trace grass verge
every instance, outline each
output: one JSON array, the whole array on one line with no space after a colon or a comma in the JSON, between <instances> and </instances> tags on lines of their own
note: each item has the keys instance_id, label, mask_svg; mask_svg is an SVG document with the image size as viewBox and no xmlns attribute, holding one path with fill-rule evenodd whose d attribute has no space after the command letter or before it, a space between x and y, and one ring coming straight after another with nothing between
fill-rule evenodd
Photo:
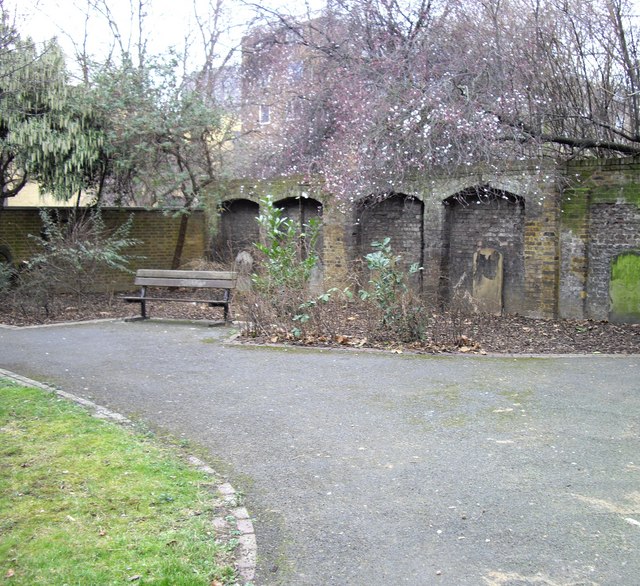
<instances>
[{"instance_id":1,"label":"grass verge","mask_svg":"<svg viewBox=\"0 0 640 586\"><path fill-rule=\"evenodd\" d=\"M0 378L0 583L28 585L100 585L125 584L187 586L235 583L231 544L217 543L212 524L214 504L210 477L189 467L176 454L144 437L114 424L93 418L81 408L42 390L23 387Z\"/></svg>"}]
</instances>

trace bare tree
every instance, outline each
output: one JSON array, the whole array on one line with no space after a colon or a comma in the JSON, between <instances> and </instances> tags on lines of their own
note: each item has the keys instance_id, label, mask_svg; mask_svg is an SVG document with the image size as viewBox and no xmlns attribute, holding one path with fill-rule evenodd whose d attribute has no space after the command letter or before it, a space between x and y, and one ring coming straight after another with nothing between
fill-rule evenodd
<instances>
[{"instance_id":1,"label":"bare tree","mask_svg":"<svg viewBox=\"0 0 640 586\"><path fill-rule=\"evenodd\" d=\"M223 53L220 44L224 23L224 6L222 0L213 0L207 5L205 13L199 14L193 4L195 27L185 33L183 48L169 48L164 54L153 54L149 48L148 0L140 0L132 4L133 39L124 35L109 9L109 3L103 0L89 0L93 8L108 21L114 42L113 49L106 61L94 63L87 90L92 97L94 109L104 122L105 139L109 170L101 195L104 200L119 203L135 202L172 209L180 215L180 226L172 267L179 266L191 212L203 203L204 196L224 175L224 155L233 139L233 114L219 91L221 78L228 73L229 51Z\"/></svg>"}]
</instances>

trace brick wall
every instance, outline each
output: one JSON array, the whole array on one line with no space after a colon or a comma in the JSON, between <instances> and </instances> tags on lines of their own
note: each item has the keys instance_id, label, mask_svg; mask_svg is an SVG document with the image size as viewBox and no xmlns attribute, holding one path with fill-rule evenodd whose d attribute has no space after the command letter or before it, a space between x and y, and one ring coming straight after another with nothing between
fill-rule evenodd
<instances>
[{"instance_id":1,"label":"brick wall","mask_svg":"<svg viewBox=\"0 0 640 586\"><path fill-rule=\"evenodd\" d=\"M301 231L304 231L304 226L308 224L311 219L318 219L320 222L320 231L316 247L317 252L320 257L322 262L324 243L323 245L322 214L322 204L318 200L311 198L303 198L299 197L293 198L290 197L285 199L277 201L274 205L282 210L283 216L294 221Z\"/></svg>"},{"instance_id":2,"label":"brick wall","mask_svg":"<svg viewBox=\"0 0 640 586\"><path fill-rule=\"evenodd\" d=\"M540 318L564 317L604 319L608 314L608 288L611 260L619 253L640 249L640 159L580 162L561 167L532 162L495 172L475 168L456 176L418 178L396 187L396 195L379 202L357 206L333 201L320 184L308 190L323 206L323 231L324 283L326 287L347 284L355 262L371 251L370 242L391 236L393 251L404 256L406 263L419 262L424 267L422 284L423 296L447 300L450 296L449 283L471 273L472 258L478 241L504 254L504 305L506 311ZM256 201L260 194L271 193L276 201L300 194L301 184L294 179L277 182L240 182L227 194L228 198L250 195ZM451 197L482 186L489 186L494 192L509 196L471 207L442 205ZM378 186L370 193L379 193L385 190Z\"/></svg>"},{"instance_id":3,"label":"brick wall","mask_svg":"<svg viewBox=\"0 0 640 586\"><path fill-rule=\"evenodd\" d=\"M161 211L108 209L104 209L102 216L107 227L114 228L123 224L132 214L134 219L130 236L142 242L126 253L140 257L135 259L129 264L132 270L139 268L170 268L179 229L180 218L164 215ZM5 208L0 213L0 245L9 246L15 263L29 259L34 250L34 243L29 234L39 235L42 227L38 208ZM206 225L204 213L196 210L190 217L182 258L182 265L204 257L206 252ZM125 273L107 271L96 285L96 289L115 291L131 289L132 277ZM69 213L68 209L60 208L58 212L62 215Z\"/></svg>"},{"instance_id":4,"label":"brick wall","mask_svg":"<svg viewBox=\"0 0 640 586\"><path fill-rule=\"evenodd\" d=\"M322 262L319 278L325 287L346 285L348 278L347 246L345 236L346 225L344 209L336 204L324 190L321 183L311 184L297 177L292 177L287 179L268 181L240 180L227 183L225 192L222 196L224 209L224 202L241 199L253 202L257 206L260 199L268 194L272 197L275 205L283 208L286 216L305 222L313 216L322 215L321 234L318 245ZM229 221L232 222L238 219L241 224L244 220L228 216ZM223 210L220 220L225 219Z\"/></svg>"},{"instance_id":5,"label":"brick wall","mask_svg":"<svg viewBox=\"0 0 640 586\"><path fill-rule=\"evenodd\" d=\"M371 241L390 236L394 252L403 255L406 263L419 262L423 267L423 292L425 296L449 295L448 287L439 286L470 272L473 254L478 241L504 253L504 309L534 317L565 317L607 319L609 307L608 290L612 259L620 253L640 250L640 159L574 163L549 170L532 167L494 176L474 172L456 177L422 179L403 186L400 192L378 203L357 207L334 201L319 184L311 186L295 178L273 182L236 182L225 187L224 200L243 200L226 208L233 213L226 218L223 211L218 223L222 234L233 229L232 246L245 247L257 239L256 217L259 197L270 193L276 202L284 202L288 215L296 213L286 202L301 196L322 205L323 231L322 250L324 287L347 285L354 262L370 252ZM180 219L164 216L161 211L105 209L103 218L110 227L123 223L131 212L135 216L132 236L144 242L132 253L146 257L133 263L132 267L170 267ZM8 246L16 262L29 258L33 245L27 234L40 234L41 226L37 208L6 208L0 211L0 246ZM191 215L182 264L204 257L209 247L209 228L203 211ZM442 203L453 195L487 184L498 194L516 194L517 200L499 198L476 206L446 206ZM130 287L131 276L107 274L99 287L121 290Z\"/></svg>"},{"instance_id":6,"label":"brick wall","mask_svg":"<svg viewBox=\"0 0 640 586\"><path fill-rule=\"evenodd\" d=\"M357 215L354 246L355 259L360 260L367 254L373 251L371 243L381 241L386 237L391 238L392 254L402 256L401 265L405 270L416 262L421 267L423 263L423 204L421 200L404 194L394 194L380 201L366 201L361 204L356 211ZM420 272L413 277L413 284L416 288L420 288L422 278Z\"/></svg>"},{"instance_id":7,"label":"brick wall","mask_svg":"<svg viewBox=\"0 0 640 586\"><path fill-rule=\"evenodd\" d=\"M445 232L446 218L446 208L443 204L441 199L426 192L424 203L425 210L424 215L423 244L423 269L422 278L423 294L426 299L435 303L448 298L449 293L448 286L448 239Z\"/></svg>"},{"instance_id":8,"label":"brick wall","mask_svg":"<svg viewBox=\"0 0 640 586\"><path fill-rule=\"evenodd\" d=\"M609 285L612 262L618 254L640 250L640 162L636 159L577 162L567 166L566 171L567 184L561 195L561 252L559 300L561 316L596 319L607 319L609 314Z\"/></svg>"},{"instance_id":9,"label":"brick wall","mask_svg":"<svg viewBox=\"0 0 640 586\"><path fill-rule=\"evenodd\" d=\"M32 255L34 244L27 234L40 235L42 226L38 210L33 208L5 208L0 210L0 245L8 247L11 253L15 265L27 259Z\"/></svg>"},{"instance_id":10,"label":"brick wall","mask_svg":"<svg viewBox=\"0 0 640 586\"><path fill-rule=\"evenodd\" d=\"M421 200L402 194L395 194L377 203L367 202L361 205L358 211L358 224L356 242L358 256L362 256L372 251L371 242L380 241L386 237L391 237L391 244L393 251L397 254L402 255L404 264L409 265L416 262L421 264L422 259L423 206Z\"/></svg>"},{"instance_id":11,"label":"brick wall","mask_svg":"<svg viewBox=\"0 0 640 586\"><path fill-rule=\"evenodd\" d=\"M640 210L635 204L615 203L595 203L590 208L589 257L587 284L587 315L594 319L608 319L609 303L609 285L611 273L611 265L616 256L622 253L636 250L640 250Z\"/></svg>"},{"instance_id":12,"label":"brick wall","mask_svg":"<svg viewBox=\"0 0 640 586\"><path fill-rule=\"evenodd\" d=\"M343 287L349 284L350 269L348 252L349 248L351 229L351 223L348 219L348 215L342 207L327 202L323 208L323 267L325 288L336 287Z\"/></svg>"},{"instance_id":13,"label":"brick wall","mask_svg":"<svg viewBox=\"0 0 640 586\"><path fill-rule=\"evenodd\" d=\"M558 316L558 296L560 255L559 200L558 194L550 190L526 202L524 237L524 260L525 264L524 295L521 307L514 310L530 317L551 318Z\"/></svg>"},{"instance_id":14,"label":"brick wall","mask_svg":"<svg viewBox=\"0 0 640 586\"><path fill-rule=\"evenodd\" d=\"M563 193L561 201L561 223L559 297L559 313L561 317L581 319L587 315L587 283L588 265L589 217L590 197L587 190L568 190Z\"/></svg>"}]
</instances>

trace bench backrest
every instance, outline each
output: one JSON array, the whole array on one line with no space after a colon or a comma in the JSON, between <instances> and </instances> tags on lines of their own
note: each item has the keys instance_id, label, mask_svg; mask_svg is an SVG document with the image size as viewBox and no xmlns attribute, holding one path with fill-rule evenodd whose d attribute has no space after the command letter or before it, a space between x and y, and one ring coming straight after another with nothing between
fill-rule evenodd
<instances>
[{"instance_id":1,"label":"bench backrest","mask_svg":"<svg viewBox=\"0 0 640 586\"><path fill-rule=\"evenodd\" d=\"M140 269L136 272L135 285L146 286L173 287L233 289L236 287L237 273L230 271L205 271L173 270Z\"/></svg>"}]
</instances>

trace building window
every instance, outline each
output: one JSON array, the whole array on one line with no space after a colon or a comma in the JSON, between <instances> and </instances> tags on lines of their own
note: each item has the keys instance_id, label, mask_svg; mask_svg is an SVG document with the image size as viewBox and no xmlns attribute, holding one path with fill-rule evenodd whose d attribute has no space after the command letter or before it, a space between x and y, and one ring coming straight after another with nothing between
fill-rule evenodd
<instances>
[{"instance_id":1,"label":"building window","mask_svg":"<svg viewBox=\"0 0 640 586\"><path fill-rule=\"evenodd\" d=\"M258 76L257 80L259 87L263 88L267 88L271 85L272 81L272 73L267 71L261 71L257 74Z\"/></svg>"},{"instance_id":2,"label":"building window","mask_svg":"<svg viewBox=\"0 0 640 586\"><path fill-rule=\"evenodd\" d=\"M288 73L290 81L296 82L301 80L303 76L304 68L302 61L295 61L288 64Z\"/></svg>"},{"instance_id":3,"label":"building window","mask_svg":"<svg viewBox=\"0 0 640 586\"><path fill-rule=\"evenodd\" d=\"M259 108L259 120L260 124L268 124L271 122L270 113L270 107L269 105L265 105L261 104Z\"/></svg>"},{"instance_id":4,"label":"building window","mask_svg":"<svg viewBox=\"0 0 640 586\"><path fill-rule=\"evenodd\" d=\"M293 120L300 119L302 115L303 109L303 103L302 98L296 97L288 102L286 108L286 120Z\"/></svg>"}]
</instances>

